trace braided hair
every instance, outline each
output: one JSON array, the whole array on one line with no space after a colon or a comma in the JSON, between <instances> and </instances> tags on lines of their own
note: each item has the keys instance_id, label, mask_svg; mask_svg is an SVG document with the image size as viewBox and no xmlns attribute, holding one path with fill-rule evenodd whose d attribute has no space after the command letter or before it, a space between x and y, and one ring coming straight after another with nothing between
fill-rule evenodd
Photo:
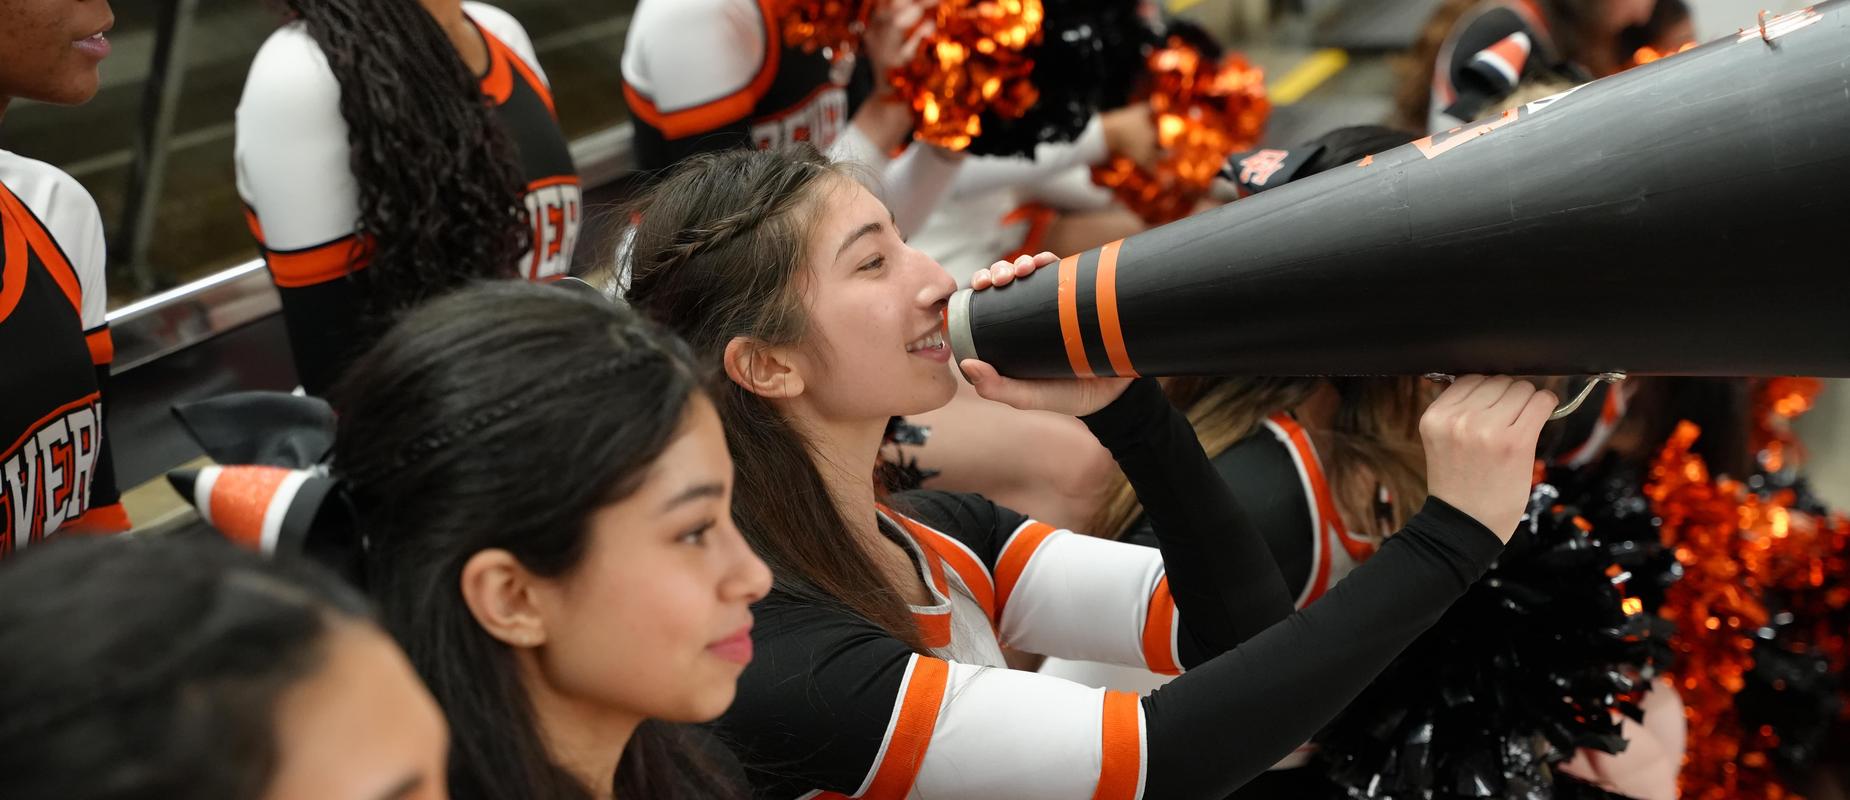
<instances>
[{"instance_id":1,"label":"braided hair","mask_svg":"<svg viewBox=\"0 0 1850 800\"><path fill-rule=\"evenodd\" d=\"M365 601L333 577L301 563L270 563L209 533L128 537L70 537L31 549L6 565L0 590L0 755L8 800L124 800L184 797L200 800L233 800L262 796L279 762L273 710L285 692L320 669L327 635L335 625L368 618Z\"/></svg>"},{"instance_id":2,"label":"braided hair","mask_svg":"<svg viewBox=\"0 0 1850 800\"><path fill-rule=\"evenodd\" d=\"M517 263L530 248L532 236L516 148L445 32L416 0L282 0L320 48L340 86L340 110L349 130L350 168L359 188L359 217L355 247L362 248L370 266L352 277L366 287L363 311L373 329L422 301L478 278L517 278Z\"/></svg>"},{"instance_id":3,"label":"braided hair","mask_svg":"<svg viewBox=\"0 0 1850 800\"><path fill-rule=\"evenodd\" d=\"M387 629L401 643L452 724L449 789L458 800L502 798L579 799L598 795L550 756L511 648L481 628L459 590L463 567L482 550L505 550L535 575L557 579L577 567L589 547L591 515L637 490L662 452L676 439L691 403L704 395L703 380L681 342L599 295L518 281L489 281L444 296L411 311L347 372L331 396L339 418L331 467L344 478L365 545L361 575ZM652 721L642 725L626 747L613 784L618 797L731 798L737 789L685 729Z\"/></svg>"}]
</instances>

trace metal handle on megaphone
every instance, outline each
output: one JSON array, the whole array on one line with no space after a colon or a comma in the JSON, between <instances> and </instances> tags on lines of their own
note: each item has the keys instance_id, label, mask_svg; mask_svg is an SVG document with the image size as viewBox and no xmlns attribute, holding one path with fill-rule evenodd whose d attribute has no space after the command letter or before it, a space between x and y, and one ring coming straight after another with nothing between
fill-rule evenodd
<instances>
[{"instance_id":1,"label":"metal handle on megaphone","mask_svg":"<svg viewBox=\"0 0 1850 800\"><path fill-rule=\"evenodd\" d=\"M1571 415L1584 404L1596 387L1602 384L1614 384L1624 381L1628 376L1622 372L1605 372L1592 376L1574 397L1551 413L1549 420L1556 421ZM1424 377L1435 382L1450 383L1456 380L1456 376L1444 373L1427 373Z\"/></svg>"}]
</instances>

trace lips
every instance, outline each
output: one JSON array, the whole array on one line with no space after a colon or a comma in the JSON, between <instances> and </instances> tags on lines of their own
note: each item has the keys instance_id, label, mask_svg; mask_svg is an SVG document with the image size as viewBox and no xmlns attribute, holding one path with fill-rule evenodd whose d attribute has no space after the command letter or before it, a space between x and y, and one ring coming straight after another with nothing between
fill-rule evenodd
<instances>
[{"instance_id":1,"label":"lips","mask_svg":"<svg viewBox=\"0 0 1850 800\"><path fill-rule=\"evenodd\" d=\"M709 651L721 659L742 665L749 664L753 655L753 645L750 634L752 625L748 624L731 635L708 646Z\"/></svg>"},{"instance_id":2,"label":"lips","mask_svg":"<svg viewBox=\"0 0 1850 800\"><path fill-rule=\"evenodd\" d=\"M105 34L113 27L113 22L96 33L73 42L73 47L83 53L99 60L105 58L110 54L112 47Z\"/></svg>"}]
</instances>

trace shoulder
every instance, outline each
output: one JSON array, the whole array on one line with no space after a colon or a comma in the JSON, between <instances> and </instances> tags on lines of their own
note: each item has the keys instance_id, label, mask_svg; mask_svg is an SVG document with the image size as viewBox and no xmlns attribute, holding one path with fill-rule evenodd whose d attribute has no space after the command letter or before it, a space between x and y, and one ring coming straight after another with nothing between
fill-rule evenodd
<instances>
[{"instance_id":1,"label":"shoulder","mask_svg":"<svg viewBox=\"0 0 1850 800\"><path fill-rule=\"evenodd\" d=\"M764 8L753 0L641 0L631 20L631 33L641 30L651 35L677 33L674 29L686 23L703 22L705 27L711 27L715 21L743 22L759 25L765 24Z\"/></svg>"},{"instance_id":2,"label":"shoulder","mask_svg":"<svg viewBox=\"0 0 1850 800\"><path fill-rule=\"evenodd\" d=\"M530 65L537 64L537 56L529 34L521 23L510 13L490 4L468 0L462 4L468 17L494 37L510 47Z\"/></svg>"},{"instance_id":3,"label":"shoulder","mask_svg":"<svg viewBox=\"0 0 1850 800\"><path fill-rule=\"evenodd\" d=\"M86 285L101 278L104 269L103 226L98 206L88 191L75 178L50 164L0 149L0 181L36 218L67 257Z\"/></svg>"},{"instance_id":4,"label":"shoulder","mask_svg":"<svg viewBox=\"0 0 1850 800\"><path fill-rule=\"evenodd\" d=\"M239 106L240 117L253 109L268 111L315 109L332 109L337 116L340 87L324 53L301 22L286 25L272 33L260 48L250 67Z\"/></svg>"}]
</instances>

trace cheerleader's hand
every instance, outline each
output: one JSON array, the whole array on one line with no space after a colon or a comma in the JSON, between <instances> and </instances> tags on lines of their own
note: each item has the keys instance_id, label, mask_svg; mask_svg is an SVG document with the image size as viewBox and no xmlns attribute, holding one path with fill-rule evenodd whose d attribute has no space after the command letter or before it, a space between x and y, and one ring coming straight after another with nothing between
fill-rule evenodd
<instances>
[{"instance_id":1,"label":"cheerleader's hand","mask_svg":"<svg viewBox=\"0 0 1850 800\"><path fill-rule=\"evenodd\" d=\"M1022 380L1001 376L992 365L977 359L964 359L959 365L964 376L974 387L979 396L1025 410L1046 410L1074 416L1085 416L1098 411L1117 399L1132 382L1131 378L1049 379Z\"/></svg>"},{"instance_id":2,"label":"cheerleader's hand","mask_svg":"<svg viewBox=\"0 0 1850 800\"><path fill-rule=\"evenodd\" d=\"M981 291L988 288L1004 286L1018 278L1023 278L1033 273L1037 269L1054 263L1059 260L1053 253L1044 251L1033 256L1023 255L1013 261L1003 260L995 262L991 267L979 270L973 274L970 285L973 290Z\"/></svg>"},{"instance_id":3,"label":"cheerleader's hand","mask_svg":"<svg viewBox=\"0 0 1850 800\"><path fill-rule=\"evenodd\" d=\"M1512 537L1528 504L1540 431L1557 403L1553 393L1536 389L1531 383L1506 377L1462 376L1442 393L1423 414L1419 427L1426 454L1429 493L1473 517L1506 543Z\"/></svg>"}]
</instances>

